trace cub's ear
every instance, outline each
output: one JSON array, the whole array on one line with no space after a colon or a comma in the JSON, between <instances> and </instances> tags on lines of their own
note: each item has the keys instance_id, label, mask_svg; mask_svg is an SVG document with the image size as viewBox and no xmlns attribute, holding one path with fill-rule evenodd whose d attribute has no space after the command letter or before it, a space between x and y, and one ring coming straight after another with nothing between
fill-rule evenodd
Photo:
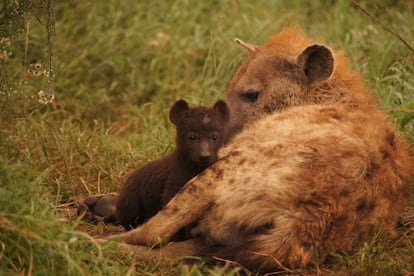
<instances>
[{"instance_id":1,"label":"cub's ear","mask_svg":"<svg viewBox=\"0 0 414 276\"><path fill-rule=\"evenodd\" d=\"M181 116L183 113L185 111L189 109L189 107L188 103L184 100L177 100L170 109L169 116L170 121L175 125L177 125L180 120Z\"/></svg>"},{"instance_id":2,"label":"cub's ear","mask_svg":"<svg viewBox=\"0 0 414 276\"><path fill-rule=\"evenodd\" d=\"M229 109L227 105L223 100L218 100L213 107L219 114L220 118L226 123L229 121L230 113Z\"/></svg>"},{"instance_id":3,"label":"cub's ear","mask_svg":"<svg viewBox=\"0 0 414 276\"><path fill-rule=\"evenodd\" d=\"M334 59L331 50L324 46L315 44L306 48L298 57L297 60L298 65L302 68L304 73L308 78L310 85L320 81L324 81L330 77L333 71L334 65Z\"/></svg>"}]
</instances>

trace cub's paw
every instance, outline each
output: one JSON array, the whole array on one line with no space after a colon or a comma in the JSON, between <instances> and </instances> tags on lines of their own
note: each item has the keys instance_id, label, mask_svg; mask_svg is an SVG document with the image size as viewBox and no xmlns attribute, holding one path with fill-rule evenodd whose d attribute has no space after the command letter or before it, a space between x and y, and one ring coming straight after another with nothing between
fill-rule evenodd
<instances>
[{"instance_id":1,"label":"cub's paw","mask_svg":"<svg viewBox=\"0 0 414 276\"><path fill-rule=\"evenodd\" d=\"M81 219L90 223L95 224L99 221L99 217L98 219L93 212L89 207L88 205L84 203L80 203L77 210L77 216L83 218Z\"/></svg>"},{"instance_id":2,"label":"cub's paw","mask_svg":"<svg viewBox=\"0 0 414 276\"><path fill-rule=\"evenodd\" d=\"M102 195L88 196L83 202L79 204L77 211L77 216L83 216L82 219L91 223L96 223L101 220L107 223L111 223L116 224L115 211L116 201L119 195L115 194L106 194Z\"/></svg>"}]
</instances>

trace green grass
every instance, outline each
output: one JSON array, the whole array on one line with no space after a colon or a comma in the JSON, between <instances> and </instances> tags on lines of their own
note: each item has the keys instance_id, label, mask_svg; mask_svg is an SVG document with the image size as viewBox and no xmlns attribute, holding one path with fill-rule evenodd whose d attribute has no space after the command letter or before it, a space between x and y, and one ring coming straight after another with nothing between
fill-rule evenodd
<instances>
[{"instance_id":1,"label":"green grass","mask_svg":"<svg viewBox=\"0 0 414 276\"><path fill-rule=\"evenodd\" d=\"M0 60L0 214L0 274L70 275L143 274L220 275L238 272L205 266L187 267L135 263L127 258L119 258L108 248L86 245L91 238L75 230L78 223L63 219L56 213L60 204L78 200L89 194L117 191L128 173L139 165L164 155L172 149L174 130L168 120L168 109L175 100L183 98L193 104L210 105L223 96L226 86L246 53L232 42L235 36L260 45L285 24L296 24L312 37L319 38L338 49L342 49L351 56L352 65L362 73L366 82L377 94L380 106L386 110L410 141L414 143L414 54L394 36L387 32L347 1L261 1L132 1L128 0L88 1L55 1L56 35L53 48L54 100L46 104L38 93L42 90L50 97L46 76L27 78L26 72L30 64L47 64L46 12L40 8L33 11L38 16L29 16L29 28L12 38L10 47L1 44L1 49L12 53L7 62ZM391 244L375 240L352 256L337 255L331 264L318 268L311 268L311 272L366 275L370 274L399 275L414 269L412 228L406 236ZM384 24L399 33L408 43L414 44L414 4L409 1L365 1L360 3Z\"/></svg>"}]
</instances>

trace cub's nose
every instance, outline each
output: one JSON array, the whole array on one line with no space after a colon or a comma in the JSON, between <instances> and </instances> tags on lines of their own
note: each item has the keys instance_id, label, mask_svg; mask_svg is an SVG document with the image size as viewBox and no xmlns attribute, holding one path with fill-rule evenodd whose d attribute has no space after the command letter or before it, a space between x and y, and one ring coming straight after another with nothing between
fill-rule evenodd
<instances>
[{"instance_id":1,"label":"cub's nose","mask_svg":"<svg viewBox=\"0 0 414 276\"><path fill-rule=\"evenodd\" d=\"M210 159L210 154L201 154L199 158L200 161L203 162L208 162Z\"/></svg>"}]
</instances>

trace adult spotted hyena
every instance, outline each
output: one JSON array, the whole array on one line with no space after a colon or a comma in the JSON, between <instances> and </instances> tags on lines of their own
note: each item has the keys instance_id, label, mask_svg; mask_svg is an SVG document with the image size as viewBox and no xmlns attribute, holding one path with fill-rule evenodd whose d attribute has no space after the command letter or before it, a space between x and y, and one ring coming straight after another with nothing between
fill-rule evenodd
<instances>
[{"instance_id":1,"label":"adult spotted hyena","mask_svg":"<svg viewBox=\"0 0 414 276\"><path fill-rule=\"evenodd\" d=\"M406 205L407 185L413 170L413 159L410 153L410 147L387 117L377 108L374 97L364 85L359 74L351 70L345 57L325 46L314 42L291 28L286 28L262 46L254 46L238 40L241 45L248 49L249 54L231 82L226 93L231 112L230 127L235 135L219 154L219 161L187 183L184 187L158 214L143 225L123 236L122 241L131 244L151 245L160 240L166 242L181 228L191 223L199 222L193 232L198 234L201 239L184 254L227 258L254 270L265 271L277 270L282 265L290 267L301 267L313 262L319 263L333 250L339 252L351 252L370 239L381 229L392 234L400 214Z\"/></svg>"}]
</instances>

